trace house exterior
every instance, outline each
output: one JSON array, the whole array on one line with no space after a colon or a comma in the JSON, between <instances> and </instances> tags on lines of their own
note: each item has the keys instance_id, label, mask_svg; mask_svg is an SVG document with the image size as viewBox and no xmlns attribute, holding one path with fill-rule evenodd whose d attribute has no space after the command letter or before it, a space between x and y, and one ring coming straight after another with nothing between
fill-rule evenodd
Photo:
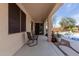
<instances>
[{"instance_id":1,"label":"house exterior","mask_svg":"<svg viewBox=\"0 0 79 59\"><path fill-rule=\"evenodd\" d=\"M51 34L51 30L52 26L51 21L52 16L58 9L61 5L60 3L55 4L57 3L53 4L54 3L50 4L45 4L47 5L41 4L36 4L32 5L34 4L29 4L25 3L25 4L20 3L16 3L19 8L26 14L26 31L25 32L21 32L12 34L8 34L8 29L9 31L8 26L9 28L8 22L9 24L8 20L9 22L9 18L8 13L9 15L8 11L9 13L8 8L8 3L0 3L0 55L7 55L5 56L9 55L7 56L11 55L10 56L14 54L14 52L15 54L17 50L18 51L27 41L28 40L26 32L31 32L35 34L35 23L43 23L44 25L43 24L44 28L43 27L44 31L43 29L44 33L44 34L42 34L43 36L46 32L46 24L48 27L48 38L50 38ZM25 40L23 37L24 33L26 37L25 36ZM30 26L32 26L31 23L32 21L33 27ZM49 23L46 23L46 19L47 21ZM33 8L34 6L34 10ZM39 13L38 11L39 9ZM42 11L42 15L41 13Z\"/></svg>"}]
</instances>

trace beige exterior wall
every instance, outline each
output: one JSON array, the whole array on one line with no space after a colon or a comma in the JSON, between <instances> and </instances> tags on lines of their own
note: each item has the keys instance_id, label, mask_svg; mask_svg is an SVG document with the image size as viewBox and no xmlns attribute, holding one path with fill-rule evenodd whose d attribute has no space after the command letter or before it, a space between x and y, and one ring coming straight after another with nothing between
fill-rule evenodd
<instances>
[{"instance_id":1,"label":"beige exterior wall","mask_svg":"<svg viewBox=\"0 0 79 59\"><path fill-rule=\"evenodd\" d=\"M12 34L10 35L8 34L8 4L6 3L6 4L3 4L4 3L0 4L0 55L13 55L16 51L19 50L24 44L27 41L27 37L26 37L26 40L23 39L23 35L25 33L21 32L21 33ZM26 19L26 31L29 31L30 32L31 31L31 26L30 23L31 23L30 21L33 20L31 19L30 15L28 15L28 13L25 10L21 4L17 4L27 15L26 17L28 18ZM26 35L26 36L28 36Z\"/></svg>"}]
</instances>

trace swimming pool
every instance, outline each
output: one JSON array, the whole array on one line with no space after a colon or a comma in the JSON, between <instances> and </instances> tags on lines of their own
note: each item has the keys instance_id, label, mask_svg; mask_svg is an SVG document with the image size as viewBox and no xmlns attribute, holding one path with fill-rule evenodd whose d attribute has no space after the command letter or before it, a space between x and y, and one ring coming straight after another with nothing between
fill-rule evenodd
<instances>
[{"instance_id":1,"label":"swimming pool","mask_svg":"<svg viewBox=\"0 0 79 59\"><path fill-rule=\"evenodd\" d=\"M70 39L74 40L79 41L79 38L73 37Z\"/></svg>"},{"instance_id":2,"label":"swimming pool","mask_svg":"<svg viewBox=\"0 0 79 59\"><path fill-rule=\"evenodd\" d=\"M72 40L73 41L79 41L79 33L75 33L71 34L70 33L68 34L61 34L63 39L70 41Z\"/></svg>"}]
</instances>

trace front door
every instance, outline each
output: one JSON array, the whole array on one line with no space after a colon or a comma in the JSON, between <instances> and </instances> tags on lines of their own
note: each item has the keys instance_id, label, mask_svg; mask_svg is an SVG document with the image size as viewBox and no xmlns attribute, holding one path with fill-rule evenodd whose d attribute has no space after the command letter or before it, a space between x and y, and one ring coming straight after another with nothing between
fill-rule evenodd
<instances>
[{"instance_id":1,"label":"front door","mask_svg":"<svg viewBox=\"0 0 79 59\"><path fill-rule=\"evenodd\" d=\"M43 35L44 33L44 27L43 23L35 23L35 34L38 35Z\"/></svg>"}]
</instances>

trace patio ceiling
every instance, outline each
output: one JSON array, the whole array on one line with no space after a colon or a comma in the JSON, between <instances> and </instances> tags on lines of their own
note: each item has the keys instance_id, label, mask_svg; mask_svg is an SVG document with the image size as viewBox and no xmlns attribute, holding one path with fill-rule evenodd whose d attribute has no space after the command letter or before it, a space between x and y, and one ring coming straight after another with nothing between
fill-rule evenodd
<instances>
[{"instance_id":1,"label":"patio ceiling","mask_svg":"<svg viewBox=\"0 0 79 59\"><path fill-rule=\"evenodd\" d=\"M52 10L56 4L57 3L23 3L22 5L25 7L26 11L30 14L33 19L33 20L37 21L38 20L43 21L47 18L49 14Z\"/></svg>"}]
</instances>

